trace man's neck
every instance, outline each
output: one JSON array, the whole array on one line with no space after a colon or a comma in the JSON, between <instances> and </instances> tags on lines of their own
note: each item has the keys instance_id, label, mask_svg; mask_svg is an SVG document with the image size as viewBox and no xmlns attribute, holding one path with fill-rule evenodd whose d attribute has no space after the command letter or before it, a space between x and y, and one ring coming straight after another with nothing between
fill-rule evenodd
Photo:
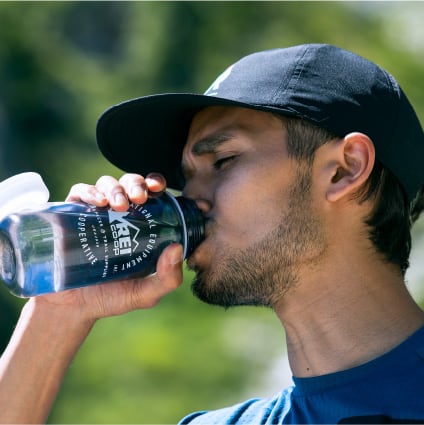
<instances>
[{"instance_id":1,"label":"man's neck","mask_svg":"<svg viewBox=\"0 0 424 425\"><path fill-rule=\"evenodd\" d=\"M424 324L424 314L409 294L402 277L395 267L379 261L370 263L358 262L363 267L354 269L355 262L342 265L342 259L330 274L323 273L324 269L308 271L306 279L301 279L297 285L289 290L275 307L276 312L285 328L289 360L294 376L299 377L316 376L343 370L365 363L389 351L407 338ZM345 255L340 258L350 258Z\"/></svg>"}]
</instances>

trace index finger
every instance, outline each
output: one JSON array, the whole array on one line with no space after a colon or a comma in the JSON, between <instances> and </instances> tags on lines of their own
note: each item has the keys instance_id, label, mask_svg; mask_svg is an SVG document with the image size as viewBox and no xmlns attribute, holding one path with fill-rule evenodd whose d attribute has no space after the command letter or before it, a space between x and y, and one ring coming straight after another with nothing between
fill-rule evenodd
<instances>
[{"instance_id":1,"label":"index finger","mask_svg":"<svg viewBox=\"0 0 424 425\"><path fill-rule=\"evenodd\" d=\"M102 207L107 205L108 201L104 193L100 192L96 186L82 183L78 183L72 186L65 200L65 201L70 202L83 202L91 204Z\"/></svg>"}]
</instances>

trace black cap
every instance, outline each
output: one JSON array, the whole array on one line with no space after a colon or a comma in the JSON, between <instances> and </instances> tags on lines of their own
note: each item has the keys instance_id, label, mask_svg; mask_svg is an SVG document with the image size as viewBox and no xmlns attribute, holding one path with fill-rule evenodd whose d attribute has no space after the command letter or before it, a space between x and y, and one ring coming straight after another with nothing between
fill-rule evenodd
<instances>
[{"instance_id":1,"label":"black cap","mask_svg":"<svg viewBox=\"0 0 424 425\"><path fill-rule=\"evenodd\" d=\"M179 173L182 151L193 115L204 107L217 105L238 106L277 113L287 116L302 118L324 128L341 137L351 132L357 131L368 135L375 145L377 158L397 176L411 201L424 183L424 134L414 110L394 77L377 65L351 52L330 45L308 44L286 48L269 50L248 55L225 70L204 94L174 93L147 96L130 100L111 107L100 117L97 127L97 138L100 149L107 159L124 171L146 174L152 171L162 172L171 188L182 189L182 183Z\"/></svg>"}]
</instances>

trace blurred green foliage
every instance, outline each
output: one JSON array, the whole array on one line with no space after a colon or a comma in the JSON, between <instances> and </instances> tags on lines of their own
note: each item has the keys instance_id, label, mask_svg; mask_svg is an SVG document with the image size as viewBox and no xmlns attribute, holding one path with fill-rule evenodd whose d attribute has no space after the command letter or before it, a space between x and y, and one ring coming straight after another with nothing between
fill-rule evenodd
<instances>
[{"instance_id":1,"label":"blurred green foliage","mask_svg":"<svg viewBox=\"0 0 424 425\"><path fill-rule=\"evenodd\" d=\"M82 181L92 183L102 174L119 176L120 172L100 156L95 143L95 126L97 118L107 107L128 98L166 91L204 91L219 73L241 56L258 50L309 42L329 42L354 51L379 63L395 75L416 107L419 117L424 121L423 48L408 19L424 13L424 3L415 2L125 2L0 2L0 179L24 171L38 171L51 189L51 200L62 200L72 184ZM157 308L108 319L98 323L72 364L50 419L51 423L172 423L193 410L214 408L236 402L246 397L267 395L271 388L266 380L276 359L283 355L284 335L275 317L267 310L247 308L226 311L204 305L193 299L189 289L190 274L187 273L184 286L161 302ZM23 301L13 298L1 287L0 292L1 347L6 344ZM276 374L276 383L284 377Z\"/></svg>"}]
</instances>

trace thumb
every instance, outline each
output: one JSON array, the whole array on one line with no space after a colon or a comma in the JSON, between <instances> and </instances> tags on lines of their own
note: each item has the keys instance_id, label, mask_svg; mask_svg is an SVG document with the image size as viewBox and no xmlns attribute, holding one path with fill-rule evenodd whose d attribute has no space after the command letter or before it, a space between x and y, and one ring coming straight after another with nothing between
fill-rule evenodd
<instances>
[{"instance_id":1,"label":"thumb","mask_svg":"<svg viewBox=\"0 0 424 425\"><path fill-rule=\"evenodd\" d=\"M133 308L149 308L154 306L166 295L179 287L183 281L183 271L182 267L183 261L183 248L181 244L174 243L168 246L160 256L157 264L156 273L144 279L135 285L133 297Z\"/></svg>"}]
</instances>

